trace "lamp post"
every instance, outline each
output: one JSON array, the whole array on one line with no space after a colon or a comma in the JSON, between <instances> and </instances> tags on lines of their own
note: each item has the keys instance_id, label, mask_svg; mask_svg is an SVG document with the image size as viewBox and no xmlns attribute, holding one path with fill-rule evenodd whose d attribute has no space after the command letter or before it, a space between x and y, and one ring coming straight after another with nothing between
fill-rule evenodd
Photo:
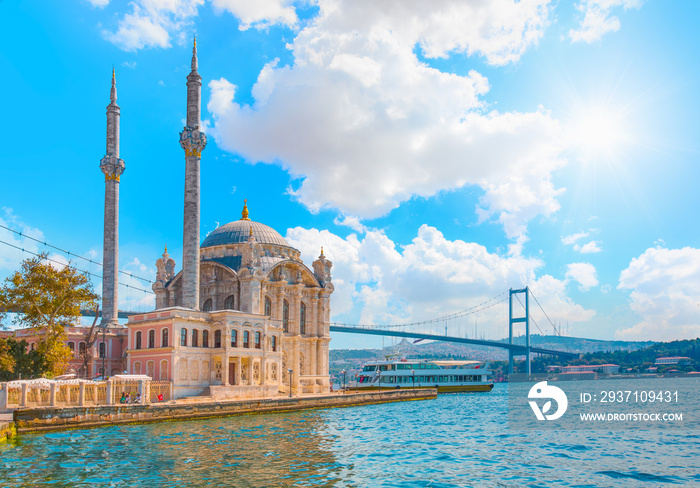
<instances>
[{"instance_id":1,"label":"lamp post","mask_svg":"<svg viewBox=\"0 0 700 488\"><path fill-rule=\"evenodd\" d=\"M343 376L343 382L342 386L343 394L345 394L346 382L346 370L343 369L341 372Z\"/></svg>"},{"instance_id":2,"label":"lamp post","mask_svg":"<svg viewBox=\"0 0 700 488\"><path fill-rule=\"evenodd\" d=\"M293 371L291 368L287 370L289 375L289 396L291 399L292 395L292 375Z\"/></svg>"}]
</instances>

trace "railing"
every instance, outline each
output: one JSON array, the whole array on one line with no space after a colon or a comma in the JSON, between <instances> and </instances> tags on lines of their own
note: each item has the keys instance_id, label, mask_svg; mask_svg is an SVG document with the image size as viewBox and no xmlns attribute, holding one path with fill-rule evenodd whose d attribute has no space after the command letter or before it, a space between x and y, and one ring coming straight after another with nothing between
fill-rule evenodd
<instances>
[{"instance_id":1,"label":"railing","mask_svg":"<svg viewBox=\"0 0 700 488\"><path fill-rule=\"evenodd\" d=\"M139 393L143 403L154 403L172 400L172 381L162 381L136 380L119 378L100 382L53 381L49 380L20 382L0 383L0 412L19 408L60 407L119 404L122 394L128 393L132 403Z\"/></svg>"}]
</instances>

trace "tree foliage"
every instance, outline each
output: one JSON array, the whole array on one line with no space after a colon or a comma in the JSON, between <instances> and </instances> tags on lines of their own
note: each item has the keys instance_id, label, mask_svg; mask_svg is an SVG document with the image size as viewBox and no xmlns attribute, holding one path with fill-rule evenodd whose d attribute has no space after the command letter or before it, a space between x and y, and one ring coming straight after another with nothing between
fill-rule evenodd
<instances>
[{"instance_id":1,"label":"tree foliage","mask_svg":"<svg viewBox=\"0 0 700 488\"><path fill-rule=\"evenodd\" d=\"M13 336L6 339L0 338L0 381L9 381L23 378L28 379L39 377L43 375L46 370L45 358L41 352L37 350L28 351L28 345L26 340L17 341Z\"/></svg>"},{"instance_id":2,"label":"tree foliage","mask_svg":"<svg viewBox=\"0 0 700 488\"><path fill-rule=\"evenodd\" d=\"M36 350L44 356L45 372L51 375L62 374L71 354L65 343L65 327L74 325L79 321L81 309L94 307L99 296L94 292L87 274L81 273L71 266L55 267L48 263L46 253L35 257L23 261L21 269L10 276L0 290L0 319L4 319L6 312L11 311L16 313L14 321L15 326L31 328L41 336Z\"/></svg>"}]
</instances>

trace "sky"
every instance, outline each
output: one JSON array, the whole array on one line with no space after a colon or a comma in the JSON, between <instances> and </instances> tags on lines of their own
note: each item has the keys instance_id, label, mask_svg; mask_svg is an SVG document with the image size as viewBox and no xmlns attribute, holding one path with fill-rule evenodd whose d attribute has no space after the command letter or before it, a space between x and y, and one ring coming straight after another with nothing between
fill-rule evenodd
<instances>
[{"instance_id":1,"label":"sky","mask_svg":"<svg viewBox=\"0 0 700 488\"><path fill-rule=\"evenodd\" d=\"M8 135L0 159L0 225L22 232L22 237L0 227L0 276L4 280L32 252L48 252L52 259L101 275L101 267L73 256L102 261L104 179L98 164L105 153L106 109L114 66L121 112L121 155L127 167L120 184L120 269L153 281L156 261L165 247L181 266L184 155L178 141L186 116L185 83L196 33L202 86L202 124L209 140L201 159L201 239L218 226L238 219L246 198L252 219L277 229L310 265L322 247L333 265L332 321L380 324L414 322L465 310L513 288L529 286L549 319L568 335L602 339L671 340L700 337L699 140L700 33L696 29L700 3L653 0L499 1L241 0L5 0L0 2L0 26L4 40L0 53L0 108ZM149 283L122 274L119 309L145 312L155 306ZM460 325L485 338L501 338L507 330L507 305L495 313ZM382 340L334 333L332 347L372 347ZM70 257L43 242L74 253Z\"/></svg>"}]
</instances>

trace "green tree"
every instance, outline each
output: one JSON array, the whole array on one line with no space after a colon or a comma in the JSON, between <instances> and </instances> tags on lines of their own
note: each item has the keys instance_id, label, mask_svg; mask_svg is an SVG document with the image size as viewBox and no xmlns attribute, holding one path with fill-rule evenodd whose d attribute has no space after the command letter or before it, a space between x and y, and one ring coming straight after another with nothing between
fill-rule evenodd
<instances>
[{"instance_id":1,"label":"green tree","mask_svg":"<svg viewBox=\"0 0 700 488\"><path fill-rule=\"evenodd\" d=\"M21 269L5 280L5 284L0 290L0 320L4 319L7 311L16 312L14 324L20 327L29 327L41 336L36 349L44 357L45 373L51 376L63 374L71 353L65 344L65 327L75 325L79 321L81 309L94 308L99 297L93 290L87 274L79 272L69 264L59 269L48 263L46 253L23 261Z\"/></svg>"},{"instance_id":2,"label":"green tree","mask_svg":"<svg viewBox=\"0 0 700 488\"><path fill-rule=\"evenodd\" d=\"M18 341L13 336L6 339L0 339L0 349L6 346L8 361L0 365L0 381L9 381L19 379L29 379L39 377L44 374L46 369L45 358L42 353L37 350L28 351L28 343L24 340Z\"/></svg>"}]
</instances>

